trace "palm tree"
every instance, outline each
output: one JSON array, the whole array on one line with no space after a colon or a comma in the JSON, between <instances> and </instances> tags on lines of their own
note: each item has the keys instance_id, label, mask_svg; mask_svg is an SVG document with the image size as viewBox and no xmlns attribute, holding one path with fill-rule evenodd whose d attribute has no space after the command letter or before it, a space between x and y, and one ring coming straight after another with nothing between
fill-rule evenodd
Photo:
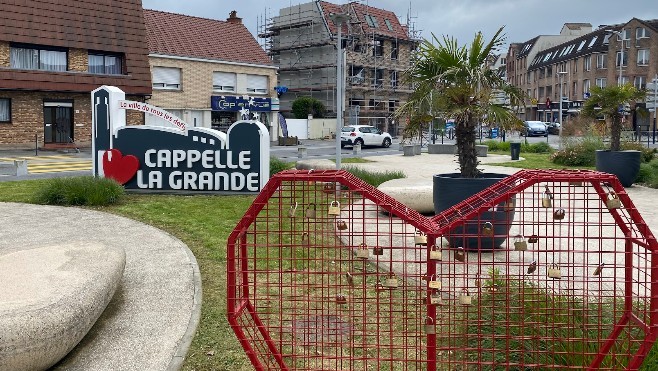
<instances>
[{"instance_id":1,"label":"palm tree","mask_svg":"<svg viewBox=\"0 0 658 371\"><path fill-rule=\"evenodd\" d=\"M405 72L405 79L416 87L409 100L397 110L397 115L430 112L439 112L447 118L455 119L455 133L459 164L462 177L479 177L477 153L475 148L477 126L484 120L506 127L520 124L520 120L516 117L509 107L492 103L492 93L503 90L510 98L510 103L515 107L523 98L522 92L505 82L495 70L488 68L487 63L488 58L492 57L505 40L502 26L492 39L485 45L481 32L477 33L469 47L459 46L456 39L444 36L442 41L432 34L432 42L423 40L410 68Z\"/></svg>"},{"instance_id":2,"label":"palm tree","mask_svg":"<svg viewBox=\"0 0 658 371\"><path fill-rule=\"evenodd\" d=\"M620 151L620 139L623 126L621 108L631 103L644 99L646 91L640 90L629 84L622 85L615 85L602 88L598 86L592 87L589 98L585 101L581 113L586 116L594 118L603 115L610 120L610 151Z\"/></svg>"}]
</instances>

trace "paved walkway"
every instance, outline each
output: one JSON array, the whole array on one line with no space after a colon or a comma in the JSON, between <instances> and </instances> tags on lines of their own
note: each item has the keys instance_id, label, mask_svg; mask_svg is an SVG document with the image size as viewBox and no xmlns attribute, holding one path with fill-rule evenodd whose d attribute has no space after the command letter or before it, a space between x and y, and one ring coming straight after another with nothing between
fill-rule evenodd
<instances>
[{"instance_id":1,"label":"paved walkway","mask_svg":"<svg viewBox=\"0 0 658 371\"><path fill-rule=\"evenodd\" d=\"M85 209L5 203L0 203L0 255L6 254L17 249L29 249L42 246L92 240L100 243L123 248L126 254L126 264L122 282L107 308L87 335L70 354L53 369L57 370L176 370L180 368L190 344L199 320L201 303L201 283L196 260L185 244L167 233L139 222L115 215Z\"/></svg>"}]
</instances>

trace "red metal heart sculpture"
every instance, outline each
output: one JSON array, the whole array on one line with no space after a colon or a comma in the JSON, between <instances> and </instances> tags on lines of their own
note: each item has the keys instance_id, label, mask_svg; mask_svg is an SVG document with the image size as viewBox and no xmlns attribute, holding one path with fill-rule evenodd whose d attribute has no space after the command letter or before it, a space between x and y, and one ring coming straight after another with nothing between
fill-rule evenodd
<instances>
[{"instance_id":1,"label":"red metal heart sculpture","mask_svg":"<svg viewBox=\"0 0 658 371\"><path fill-rule=\"evenodd\" d=\"M112 149L105 152L103 156L103 169L105 177L114 179L120 184L125 184L133 178L139 167L139 161L135 156L131 155L123 156L121 152L117 149Z\"/></svg>"}]
</instances>

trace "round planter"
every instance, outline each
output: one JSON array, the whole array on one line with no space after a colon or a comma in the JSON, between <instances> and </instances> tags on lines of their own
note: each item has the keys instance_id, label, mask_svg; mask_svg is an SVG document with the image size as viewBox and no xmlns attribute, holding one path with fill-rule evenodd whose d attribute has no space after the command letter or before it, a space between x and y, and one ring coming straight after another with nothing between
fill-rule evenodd
<instances>
[{"instance_id":1,"label":"round planter","mask_svg":"<svg viewBox=\"0 0 658 371\"><path fill-rule=\"evenodd\" d=\"M514 209L505 207L504 203L500 203L494 210L484 212L473 220L466 223L465 229L458 226L449 232L455 237L448 236L448 241L451 247L462 247L469 250L492 250L501 246L507 238L514 216ZM460 173L436 174L433 179L433 196L435 215L447 209L494 184L509 175L492 173L482 174L480 178L462 178ZM493 223L494 237L485 237L480 235L481 226L487 222ZM472 236L466 238L464 235Z\"/></svg>"},{"instance_id":2,"label":"round planter","mask_svg":"<svg viewBox=\"0 0 658 371\"><path fill-rule=\"evenodd\" d=\"M596 170L616 175L623 186L628 187L632 186L639 172L641 161L641 152L636 150L615 151L605 150L597 150L595 155L596 165Z\"/></svg>"}]
</instances>

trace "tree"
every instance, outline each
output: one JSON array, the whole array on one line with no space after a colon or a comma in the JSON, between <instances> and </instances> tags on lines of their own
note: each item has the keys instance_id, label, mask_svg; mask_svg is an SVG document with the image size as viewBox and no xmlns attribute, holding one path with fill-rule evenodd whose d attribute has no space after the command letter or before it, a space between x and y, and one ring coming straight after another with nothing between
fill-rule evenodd
<instances>
[{"instance_id":1,"label":"tree","mask_svg":"<svg viewBox=\"0 0 658 371\"><path fill-rule=\"evenodd\" d=\"M620 151L620 144L621 132L623 127L622 118L622 111L625 106L645 98L646 91L640 90L629 84L607 86L603 88L596 86L592 87L590 91L590 97L584 102L581 114L588 117L596 118L603 115L610 120L610 151Z\"/></svg>"},{"instance_id":2,"label":"tree","mask_svg":"<svg viewBox=\"0 0 658 371\"><path fill-rule=\"evenodd\" d=\"M478 125L485 120L503 127L519 126L521 122L514 114L510 107L493 103L492 98L494 92L504 91L509 97L511 106L517 106L523 99L523 92L505 82L496 71L489 68L486 63L502 45L505 40L502 26L492 39L485 44L482 34L478 32L469 46L459 46L456 39L444 36L442 41L432 34L432 42L424 39L411 65L404 75L405 79L416 87L409 100L397 110L396 115L431 112L440 113L447 119L454 119L456 142L461 175L465 177L478 177L480 172L477 168L479 163L475 146Z\"/></svg>"},{"instance_id":3,"label":"tree","mask_svg":"<svg viewBox=\"0 0 658 371\"><path fill-rule=\"evenodd\" d=\"M323 103L317 99L312 97L299 97L293 101L292 106L292 111L296 119L306 119L310 113L315 117L322 118L326 111L326 109Z\"/></svg>"}]
</instances>

